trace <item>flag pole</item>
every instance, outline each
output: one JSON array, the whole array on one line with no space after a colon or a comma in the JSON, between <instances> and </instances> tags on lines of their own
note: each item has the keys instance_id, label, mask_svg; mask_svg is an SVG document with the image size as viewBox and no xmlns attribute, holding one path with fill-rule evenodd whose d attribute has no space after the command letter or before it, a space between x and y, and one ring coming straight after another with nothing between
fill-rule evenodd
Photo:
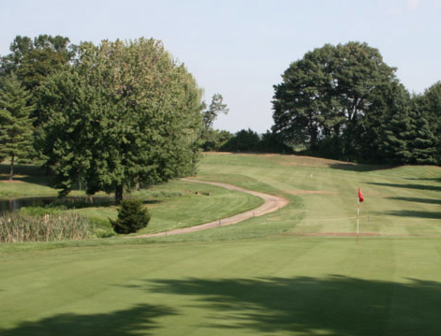
<instances>
[{"instance_id":1,"label":"flag pole","mask_svg":"<svg viewBox=\"0 0 441 336\"><path fill-rule=\"evenodd\" d=\"M359 245L359 229L360 213L360 201L358 198L357 211L357 245Z\"/></svg>"},{"instance_id":2,"label":"flag pole","mask_svg":"<svg viewBox=\"0 0 441 336\"><path fill-rule=\"evenodd\" d=\"M358 199L357 216L357 246L359 243L359 231L360 213L360 203L364 201L363 195L361 191L361 188L358 188Z\"/></svg>"}]
</instances>

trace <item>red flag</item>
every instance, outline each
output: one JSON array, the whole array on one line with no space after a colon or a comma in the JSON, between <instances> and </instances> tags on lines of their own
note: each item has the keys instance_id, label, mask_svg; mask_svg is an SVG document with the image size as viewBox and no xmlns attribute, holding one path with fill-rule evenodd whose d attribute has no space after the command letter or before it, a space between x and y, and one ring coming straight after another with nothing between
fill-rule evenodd
<instances>
[{"instance_id":1,"label":"red flag","mask_svg":"<svg viewBox=\"0 0 441 336\"><path fill-rule=\"evenodd\" d=\"M363 202L364 200L363 195L361 191L361 188L358 189L358 194L359 202Z\"/></svg>"}]
</instances>

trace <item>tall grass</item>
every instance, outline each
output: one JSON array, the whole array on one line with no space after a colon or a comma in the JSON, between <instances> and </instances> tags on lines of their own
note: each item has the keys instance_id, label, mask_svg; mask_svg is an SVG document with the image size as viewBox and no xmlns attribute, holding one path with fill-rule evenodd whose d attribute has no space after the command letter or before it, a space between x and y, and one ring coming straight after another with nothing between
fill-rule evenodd
<instances>
[{"instance_id":1,"label":"tall grass","mask_svg":"<svg viewBox=\"0 0 441 336\"><path fill-rule=\"evenodd\" d=\"M18 213L11 213L0 216L0 243L29 242L44 242L66 240L78 240L91 238L94 234L93 227L88 219L84 218L79 215L74 213L54 214L47 214L43 216L29 216Z\"/></svg>"}]
</instances>

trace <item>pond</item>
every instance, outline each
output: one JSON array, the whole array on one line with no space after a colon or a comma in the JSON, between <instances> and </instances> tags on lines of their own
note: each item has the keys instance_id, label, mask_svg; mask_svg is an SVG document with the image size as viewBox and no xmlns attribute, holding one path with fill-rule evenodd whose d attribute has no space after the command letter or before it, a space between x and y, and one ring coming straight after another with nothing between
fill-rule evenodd
<instances>
[{"instance_id":1,"label":"pond","mask_svg":"<svg viewBox=\"0 0 441 336\"><path fill-rule=\"evenodd\" d=\"M109 204L113 201L113 197L102 197L91 197L92 201L87 197L66 197L62 199L55 197L31 197L27 198L7 199L0 199L0 215L6 212L11 211L16 211L23 207L38 206L46 206L51 204L55 202L61 202L67 206L73 208L77 204L81 207L90 206L104 204Z\"/></svg>"}]
</instances>

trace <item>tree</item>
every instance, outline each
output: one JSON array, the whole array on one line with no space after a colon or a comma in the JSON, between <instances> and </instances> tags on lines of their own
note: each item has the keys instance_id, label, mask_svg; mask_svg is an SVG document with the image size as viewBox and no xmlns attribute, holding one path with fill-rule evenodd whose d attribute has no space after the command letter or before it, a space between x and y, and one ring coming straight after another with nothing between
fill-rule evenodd
<instances>
[{"instance_id":1,"label":"tree","mask_svg":"<svg viewBox=\"0 0 441 336\"><path fill-rule=\"evenodd\" d=\"M10 160L10 169L9 180L13 180L14 170L14 164L18 158L28 156L32 148L33 128L32 124L33 120L30 115L33 110L33 106L29 106L30 94L24 89L14 73L3 77L0 85L0 158L8 157Z\"/></svg>"},{"instance_id":2,"label":"tree","mask_svg":"<svg viewBox=\"0 0 441 336\"><path fill-rule=\"evenodd\" d=\"M57 176L57 185L62 196L68 194L77 180L85 180L87 187L87 193L91 195L100 190L115 193L115 203L119 204L123 198L124 190L140 183L162 182L176 177L188 175L194 170L195 160L193 146L202 126L200 92L195 81L182 64L177 63L164 49L162 43L153 39L141 39L125 43L103 41L99 47L87 42L80 46L78 59L74 66L51 76L39 90L39 97L45 101L43 114L45 122L39 129L40 145L45 156L47 165L53 168Z\"/></svg>"},{"instance_id":3,"label":"tree","mask_svg":"<svg viewBox=\"0 0 441 336\"><path fill-rule=\"evenodd\" d=\"M281 136L284 141L293 144L299 144L306 145L311 149L315 149L320 136L331 136L334 127L338 127L342 117L334 114L332 107L328 100L331 96L329 92L332 81L330 74L329 65L332 60L334 47L326 44L323 48L315 50L306 54L303 59L292 63L282 76L283 82L274 86L275 92L273 103L273 117L275 124L273 127L273 131Z\"/></svg>"},{"instance_id":4,"label":"tree","mask_svg":"<svg viewBox=\"0 0 441 336\"><path fill-rule=\"evenodd\" d=\"M260 140L259 135L255 132L250 129L247 130L243 129L238 132L220 148L222 150L236 152L247 152L256 151L257 145Z\"/></svg>"},{"instance_id":5,"label":"tree","mask_svg":"<svg viewBox=\"0 0 441 336\"><path fill-rule=\"evenodd\" d=\"M3 74L9 74L15 72L19 80L21 80L26 89L32 91L50 74L60 70L63 66L74 58L77 46L69 45L69 38L58 35L54 37L50 35L40 35L32 39L28 37L17 36L12 43L10 47L11 54L2 57L0 64L0 72Z\"/></svg>"},{"instance_id":6,"label":"tree","mask_svg":"<svg viewBox=\"0 0 441 336\"><path fill-rule=\"evenodd\" d=\"M219 114L227 114L229 111L226 104L223 104L223 98L221 94L214 94L210 106L206 109L205 101L203 104L203 125L200 136L198 140L199 146L205 151L216 150L232 136L230 133L221 133L217 130L213 130L213 124Z\"/></svg>"},{"instance_id":7,"label":"tree","mask_svg":"<svg viewBox=\"0 0 441 336\"><path fill-rule=\"evenodd\" d=\"M216 151L220 149L227 141L233 137L233 134L225 130L217 130L209 129L208 131L204 132L204 137L201 141L201 146L204 152L205 151Z\"/></svg>"},{"instance_id":8,"label":"tree","mask_svg":"<svg viewBox=\"0 0 441 336\"><path fill-rule=\"evenodd\" d=\"M437 164L437 149L438 145L437 140L431 130L428 122L424 113L420 110L418 106L413 106L411 113L411 138L408 143L408 146L412 154L411 157L412 161L409 163L416 164Z\"/></svg>"},{"instance_id":9,"label":"tree","mask_svg":"<svg viewBox=\"0 0 441 336\"><path fill-rule=\"evenodd\" d=\"M292 148L283 143L282 139L281 139L280 135L270 131L268 131L261 135L260 139L256 145L255 150L259 152L272 153L277 153L290 154L293 152Z\"/></svg>"},{"instance_id":10,"label":"tree","mask_svg":"<svg viewBox=\"0 0 441 336\"><path fill-rule=\"evenodd\" d=\"M409 92L405 89L403 85L397 82L394 82L378 88L378 92L373 96L372 103L368 113L362 121L362 127L361 140L363 145L360 151L363 162L378 163L385 163L395 165L404 164L410 162L411 154L408 144L411 139L411 119L410 112L411 100Z\"/></svg>"},{"instance_id":11,"label":"tree","mask_svg":"<svg viewBox=\"0 0 441 336\"><path fill-rule=\"evenodd\" d=\"M116 221L110 220L110 222L115 232L121 234L125 234L134 233L146 227L150 221L151 216L147 208L143 207L143 203L142 200L132 199L122 200L120 209L118 211L118 218Z\"/></svg>"},{"instance_id":12,"label":"tree","mask_svg":"<svg viewBox=\"0 0 441 336\"><path fill-rule=\"evenodd\" d=\"M378 89L395 81L395 69L388 66L384 63L378 50L370 47L366 43L350 42L345 45L333 46L329 44L306 54L303 59L291 64L282 76L283 82L274 86L275 92L273 103L273 117L275 124L272 130L281 135L285 142L306 145L309 150L313 151L317 150L319 143L324 142L333 145L336 158L356 159L362 142L359 136L363 130L362 125L363 119L370 113L375 95L379 93Z\"/></svg>"},{"instance_id":13,"label":"tree","mask_svg":"<svg viewBox=\"0 0 441 336\"><path fill-rule=\"evenodd\" d=\"M32 39L26 36L22 37L23 36L18 35L10 45L10 49L11 53L7 55L0 58L0 73L3 75L7 74L11 74L12 72L16 72L23 60L24 56L30 52L34 48Z\"/></svg>"},{"instance_id":14,"label":"tree","mask_svg":"<svg viewBox=\"0 0 441 336\"><path fill-rule=\"evenodd\" d=\"M40 35L32 39L26 36L17 36L12 43L10 47L11 53L1 58L0 59L0 75L7 75L13 72L21 82L25 89L32 93L32 98L28 104L36 106L31 117L35 117L34 124L38 125L42 123L40 119L41 108L35 104L39 99L36 95L36 90L45 79L52 74L63 69L63 67L69 64L74 60L77 47L74 45L69 45L69 38L60 36ZM40 99L40 106L42 102Z\"/></svg>"},{"instance_id":15,"label":"tree","mask_svg":"<svg viewBox=\"0 0 441 336\"><path fill-rule=\"evenodd\" d=\"M421 95L417 95L413 97L413 101L418 109L424 116L428 123L428 126L432 134L436 139L436 162L441 162L441 82L439 81L430 87Z\"/></svg>"},{"instance_id":16,"label":"tree","mask_svg":"<svg viewBox=\"0 0 441 336\"><path fill-rule=\"evenodd\" d=\"M421 111L423 111L425 115L431 129L433 133L440 137L441 135L441 81L439 81L424 91L424 94L420 96L415 96L413 100Z\"/></svg>"},{"instance_id":17,"label":"tree","mask_svg":"<svg viewBox=\"0 0 441 336\"><path fill-rule=\"evenodd\" d=\"M226 104L223 104L223 98L221 94L214 94L212 98L212 101L208 109L203 112L204 130L205 132L211 130L214 122L220 113L221 114L228 114L229 110Z\"/></svg>"}]
</instances>

